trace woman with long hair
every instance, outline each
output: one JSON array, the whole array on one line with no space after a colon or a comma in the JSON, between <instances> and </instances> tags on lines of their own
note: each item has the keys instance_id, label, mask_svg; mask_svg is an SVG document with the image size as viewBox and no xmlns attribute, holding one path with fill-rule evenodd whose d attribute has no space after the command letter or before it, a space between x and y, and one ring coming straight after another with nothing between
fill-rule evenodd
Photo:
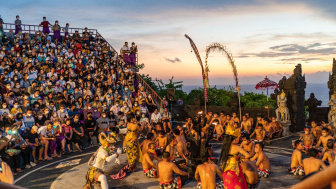
<instances>
[{"instance_id":1,"label":"woman with long hair","mask_svg":"<svg viewBox=\"0 0 336 189\"><path fill-rule=\"evenodd\" d=\"M227 188L233 188L248 189L247 183L246 181L240 165L240 154L244 156L246 158L250 158L250 154L243 149L239 146L238 147L237 143L239 139L240 131L239 129L233 130L229 129L224 137L222 149L219 163L221 163L221 169L223 172L223 176L224 186Z\"/></svg>"}]
</instances>

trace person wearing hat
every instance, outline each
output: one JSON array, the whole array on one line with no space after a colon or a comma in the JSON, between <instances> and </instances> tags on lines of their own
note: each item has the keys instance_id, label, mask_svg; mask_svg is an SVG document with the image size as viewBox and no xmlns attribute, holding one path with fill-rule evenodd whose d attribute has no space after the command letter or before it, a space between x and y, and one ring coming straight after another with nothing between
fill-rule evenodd
<instances>
[{"instance_id":1,"label":"person wearing hat","mask_svg":"<svg viewBox=\"0 0 336 189\"><path fill-rule=\"evenodd\" d=\"M39 142L39 138L37 133L38 131L38 127L34 125L30 131L31 132L26 132L23 137L28 145L29 146L32 148L32 155L34 163L34 164L38 163L38 161L43 161L42 155L43 155L44 146ZM37 162L36 155L36 149L39 150L39 156L38 160Z\"/></svg>"}]
</instances>

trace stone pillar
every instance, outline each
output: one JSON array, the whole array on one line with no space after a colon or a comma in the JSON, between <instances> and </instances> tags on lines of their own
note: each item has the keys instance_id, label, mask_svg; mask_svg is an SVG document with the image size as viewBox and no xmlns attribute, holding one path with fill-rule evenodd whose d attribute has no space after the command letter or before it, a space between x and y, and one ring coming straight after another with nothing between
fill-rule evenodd
<instances>
[{"instance_id":1,"label":"stone pillar","mask_svg":"<svg viewBox=\"0 0 336 189\"><path fill-rule=\"evenodd\" d=\"M305 115L305 90L306 86L305 77L302 73L302 68L301 64L298 64L295 68L292 75L287 79L285 76L279 81L279 89L275 90L276 95L280 94L282 90L286 93L287 101L287 106L289 110L290 114L291 125L289 126L289 130L292 132L302 131L304 129L306 120Z\"/></svg>"},{"instance_id":2,"label":"stone pillar","mask_svg":"<svg viewBox=\"0 0 336 189\"><path fill-rule=\"evenodd\" d=\"M335 93L336 91L336 61L334 57L333 60L333 64L332 71L331 75L329 72L329 79L328 83L329 93L329 100L331 96L331 95Z\"/></svg>"}]
</instances>

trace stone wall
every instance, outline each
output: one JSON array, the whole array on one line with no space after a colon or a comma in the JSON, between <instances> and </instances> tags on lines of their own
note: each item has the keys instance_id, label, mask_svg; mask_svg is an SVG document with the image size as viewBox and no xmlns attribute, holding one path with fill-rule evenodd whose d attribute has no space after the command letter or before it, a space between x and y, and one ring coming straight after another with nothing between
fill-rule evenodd
<instances>
[{"instance_id":1,"label":"stone wall","mask_svg":"<svg viewBox=\"0 0 336 189\"><path fill-rule=\"evenodd\" d=\"M318 123L322 121L326 121L324 122L328 123L328 117L329 107L318 107L317 106L316 111L309 111L309 119L307 121L309 122L314 121ZM310 126L310 123L309 124Z\"/></svg>"},{"instance_id":2,"label":"stone wall","mask_svg":"<svg viewBox=\"0 0 336 189\"><path fill-rule=\"evenodd\" d=\"M173 120L178 121L183 121L187 119L189 117L195 117L199 111L204 111L204 106L188 105L184 106L174 106L173 109ZM252 118L256 119L258 113L262 114L262 116L267 117L268 114L267 109L263 108L242 108L242 115L249 112ZM239 117L239 110L237 111L232 111L232 107L222 106L207 106L207 111L215 112L219 113L222 111L226 113L224 114L230 114L230 115L234 112L236 112L238 117ZM275 116L275 111L274 109L270 109L270 117Z\"/></svg>"}]
</instances>

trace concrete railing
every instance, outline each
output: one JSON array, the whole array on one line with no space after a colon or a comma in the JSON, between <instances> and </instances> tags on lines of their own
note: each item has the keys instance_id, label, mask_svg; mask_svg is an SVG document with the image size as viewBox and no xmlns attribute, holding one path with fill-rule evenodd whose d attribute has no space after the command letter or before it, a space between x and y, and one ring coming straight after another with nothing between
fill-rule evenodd
<instances>
[{"instance_id":1,"label":"concrete railing","mask_svg":"<svg viewBox=\"0 0 336 189\"><path fill-rule=\"evenodd\" d=\"M21 29L22 33L25 33L34 34L39 31L43 31L43 27L38 25L35 25L21 24ZM103 38L103 36L96 30L98 29L87 29L88 32L93 36L99 36L105 41L106 41L108 47L117 54L119 53ZM3 23L3 28L5 32L7 31L8 33L11 29L14 33L15 29L15 24L9 23ZM85 28L68 28L68 31L69 35L72 34L74 34L77 30L79 34L83 33L85 30ZM63 33L63 37L65 34L64 30L63 32L64 27L61 27L61 36ZM50 34L53 34L53 31L51 27L50 28Z\"/></svg>"}]
</instances>

